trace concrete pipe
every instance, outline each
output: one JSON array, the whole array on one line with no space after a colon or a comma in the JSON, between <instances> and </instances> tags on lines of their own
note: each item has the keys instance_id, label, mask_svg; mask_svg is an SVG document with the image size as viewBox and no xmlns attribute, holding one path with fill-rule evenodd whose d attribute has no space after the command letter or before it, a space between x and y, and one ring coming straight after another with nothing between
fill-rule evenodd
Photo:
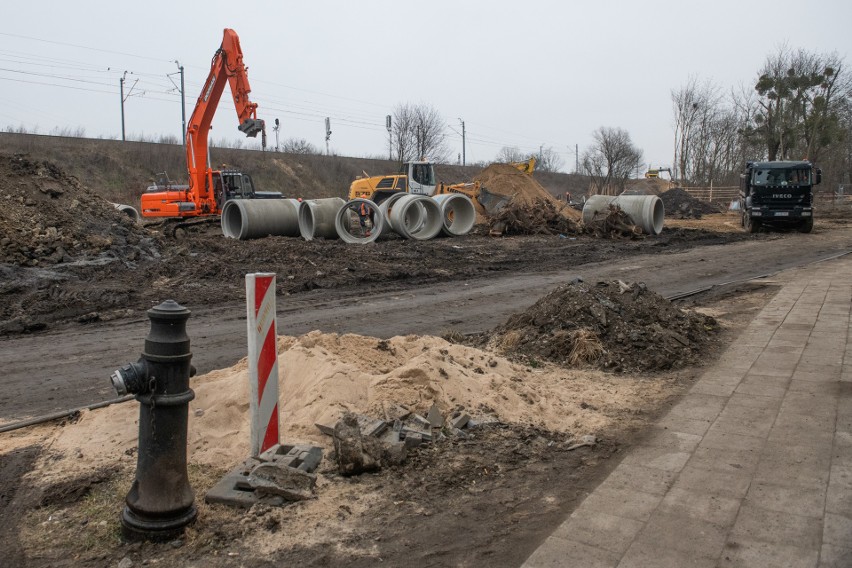
<instances>
[{"instance_id":1,"label":"concrete pipe","mask_svg":"<svg viewBox=\"0 0 852 568\"><path fill-rule=\"evenodd\" d=\"M339 211L346 203L342 198L328 198L327 199L307 200L301 203L298 215L298 223L301 236L308 241L315 238L336 239L338 235L335 225L335 219Z\"/></svg>"},{"instance_id":2,"label":"concrete pipe","mask_svg":"<svg viewBox=\"0 0 852 568\"><path fill-rule=\"evenodd\" d=\"M395 232L390 219L390 212L398 200L408 194L403 192L399 192L391 195L384 200L379 205L379 210L384 218L384 222L380 236L387 234L390 232Z\"/></svg>"},{"instance_id":3,"label":"concrete pipe","mask_svg":"<svg viewBox=\"0 0 852 568\"><path fill-rule=\"evenodd\" d=\"M221 215L220 224L225 237L243 240L273 236L284 236L295 237L300 235L299 229L298 210L299 202L294 199L261 199L255 200L233 199L226 202Z\"/></svg>"},{"instance_id":4,"label":"concrete pipe","mask_svg":"<svg viewBox=\"0 0 852 568\"><path fill-rule=\"evenodd\" d=\"M383 233L386 222L384 215L376 204L368 199L356 198L348 202L340 208L335 218L335 226L338 236L345 242L351 244L364 244L373 242ZM360 208L363 203L371 213L372 224L369 228L360 226ZM368 233L361 237L364 231Z\"/></svg>"},{"instance_id":5,"label":"concrete pipe","mask_svg":"<svg viewBox=\"0 0 852 568\"><path fill-rule=\"evenodd\" d=\"M476 219L476 212L473 203L470 198L465 195L452 193L454 194L443 194L432 197L441 207L443 224L442 229L443 233L448 236L462 236L466 235L473 229Z\"/></svg>"},{"instance_id":6,"label":"concrete pipe","mask_svg":"<svg viewBox=\"0 0 852 568\"><path fill-rule=\"evenodd\" d=\"M664 223L664 206L659 197L653 195L633 196L610 196L596 195L587 199L583 209L583 223L591 223L597 213L605 213L611 204L617 205L629 218L647 234L656 235L662 231Z\"/></svg>"},{"instance_id":7,"label":"concrete pipe","mask_svg":"<svg viewBox=\"0 0 852 568\"><path fill-rule=\"evenodd\" d=\"M113 203L114 207L119 211L125 214L129 217L134 221L138 223L141 221L141 217L137 209L132 206L123 204Z\"/></svg>"},{"instance_id":8,"label":"concrete pipe","mask_svg":"<svg viewBox=\"0 0 852 568\"><path fill-rule=\"evenodd\" d=\"M396 232L407 239L426 240L433 238L440 232L443 226L441 208L437 202L428 196L407 194L397 200L390 209L389 218L391 225Z\"/></svg>"}]
</instances>

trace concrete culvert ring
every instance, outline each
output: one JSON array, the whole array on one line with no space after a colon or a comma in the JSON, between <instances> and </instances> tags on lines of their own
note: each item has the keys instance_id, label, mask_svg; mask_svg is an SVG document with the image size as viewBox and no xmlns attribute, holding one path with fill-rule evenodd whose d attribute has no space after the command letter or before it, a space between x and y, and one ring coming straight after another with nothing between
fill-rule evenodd
<instances>
[{"instance_id":1,"label":"concrete culvert ring","mask_svg":"<svg viewBox=\"0 0 852 568\"><path fill-rule=\"evenodd\" d=\"M448 236L463 236L468 234L473 228L476 221L476 212L472 201L467 196L460 194L443 194L432 198L441 205L443 226L442 231Z\"/></svg>"},{"instance_id":2,"label":"concrete culvert ring","mask_svg":"<svg viewBox=\"0 0 852 568\"><path fill-rule=\"evenodd\" d=\"M302 202L298 212L298 223L301 236L306 240L311 240L315 238L336 239L338 235L335 222L338 211L347 203L341 198L329 198L327 199L308 200Z\"/></svg>"},{"instance_id":3,"label":"concrete culvert ring","mask_svg":"<svg viewBox=\"0 0 852 568\"><path fill-rule=\"evenodd\" d=\"M134 221L138 223L141 222L141 217L139 213L134 206L127 205L123 204L113 203L116 209L129 217Z\"/></svg>"},{"instance_id":4,"label":"concrete culvert ring","mask_svg":"<svg viewBox=\"0 0 852 568\"><path fill-rule=\"evenodd\" d=\"M412 224L412 229L410 230L411 238L418 240L425 240L432 239L440 233L443 227L443 212L441 206L434 200L430 197L424 196L414 196L418 200L414 203L420 210L421 221L416 224Z\"/></svg>"},{"instance_id":5,"label":"concrete culvert ring","mask_svg":"<svg viewBox=\"0 0 852 568\"><path fill-rule=\"evenodd\" d=\"M367 199L357 198L346 203L338 212L335 218L335 226L338 236L345 242L351 244L364 244L373 242L383 233L385 224L385 217L380 208L373 202ZM362 205L365 209L362 215Z\"/></svg>"},{"instance_id":6,"label":"concrete culvert ring","mask_svg":"<svg viewBox=\"0 0 852 568\"><path fill-rule=\"evenodd\" d=\"M220 223L224 237L242 240L272 236L299 236L298 216L298 201L294 199L265 199L251 200L236 199L227 201L221 213Z\"/></svg>"}]
</instances>

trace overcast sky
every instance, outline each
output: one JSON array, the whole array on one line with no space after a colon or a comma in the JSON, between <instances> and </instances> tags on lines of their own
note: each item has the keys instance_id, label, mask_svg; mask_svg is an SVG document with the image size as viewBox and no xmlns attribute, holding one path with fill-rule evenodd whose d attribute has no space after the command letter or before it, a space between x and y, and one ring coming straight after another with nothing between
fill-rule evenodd
<instances>
[{"instance_id":1,"label":"overcast sky","mask_svg":"<svg viewBox=\"0 0 852 568\"><path fill-rule=\"evenodd\" d=\"M460 117L466 122L468 162L493 159L502 146L515 146L528 153L549 146L562 155L566 171L573 171L575 144L582 150L592 142L592 131L602 126L625 128L652 166L671 164L673 141L671 91L684 85L692 75L729 89L743 84L751 87L765 58L783 44L820 53L838 52L852 66L852 0L701 1L669 0L573 2L565 1L361 1L243 2L28 1L5 6L0 34L0 124L44 133L83 129L87 137L121 137L119 79L127 70L125 118L128 137L181 136L180 96L166 75L177 71L176 60L185 66L188 118L227 26L238 32L259 116L267 120L271 146L276 142L270 126L276 117L282 122L280 138L301 137L324 149L324 119L331 117L331 151L346 156L380 156L389 152L385 118L399 103L426 103L436 108L447 123L448 143L454 156L462 152ZM241 137L227 89L214 121L213 139Z\"/></svg>"}]
</instances>

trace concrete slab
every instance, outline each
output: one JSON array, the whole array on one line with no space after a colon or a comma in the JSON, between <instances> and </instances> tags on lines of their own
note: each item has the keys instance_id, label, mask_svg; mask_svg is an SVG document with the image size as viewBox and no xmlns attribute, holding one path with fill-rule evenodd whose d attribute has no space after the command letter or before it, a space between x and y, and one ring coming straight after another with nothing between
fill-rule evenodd
<instances>
[{"instance_id":1,"label":"concrete slab","mask_svg":"<svg viewBox=\"0 0 852 568\"><path fill-rule=\"evenodd\" d=\"M821 546L822 528L822 519L794 514L790 511L784 512L773 511L745 502L740 509L729 538L735 541L744 540L780 544L795 543L797 547L817 552Z\"/></svg>"},{"instance_id":2,"label":"concrete slab","mask_svg":"<svg viewBox=\"0 0 852 568\"><path fill-rule=\"evenodd\" d=\"M586 508L575 512L567 522L563 524L554 532L552 536L574 541L614 553L623 554L631 544L634 538L644 526L644 522L627 518L590 510Z\"/></svg>"},{"instance_id":3,"label":"concrete slab","mask_svg":"<svg viewBox=\"0 0 852 568\"><path fill-rule=\"evenodd\" d=\"M618 564L618 568L711 568L716 565L715 558L702 557L686 552L665 548L647 540L633 543Z\"/></svg>"},{"instance_id":4,"label":"concrete slab","mask_svg":"<svg viewBox=\"0 0 852 568\"><path fill-rule=\"evenodd\" d=\"M582 566L590 568L615 568L618 564L620 555L574 541L551 536L525 561L522 568L564 568L567 559L577 566Z\"/></svg>"},{"instance_id":5,"label":"concrete slab","mask_svg":"<svg viewBox=\"0 0 852 568\"><path fill-rule=\"evenodd\" d=\"M746 504L758 504L763 508L781 513L794 512L799 515L821 519L824 513L826 493L827 489L822 487L818 489L768 484L754 481L750 486L745 500Z\"/></svg>"},{"instance_id":6,"label":"concrete slab","mask_svg":"<svg viewBox=\"0 0 852 568\"><path fill-rule=\"evenodd\" d=\"M749 541L733 541L728 543L718 565L719 567L732 568L816 568L819 555L817 551L784 544L780 544Z\"/></svg>"}]
</instances>

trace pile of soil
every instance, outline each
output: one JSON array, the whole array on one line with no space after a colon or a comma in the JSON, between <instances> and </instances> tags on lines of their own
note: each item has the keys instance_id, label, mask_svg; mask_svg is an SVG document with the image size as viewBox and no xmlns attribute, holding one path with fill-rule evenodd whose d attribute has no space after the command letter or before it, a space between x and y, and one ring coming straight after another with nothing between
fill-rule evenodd
<instances>
[{"instance_id":1,"label":"pile of soil","mask_svg":"<svg viewBox=\"0 0 852 568\"><path fill-rule=\"evenodd\" d=\"M533 361L549 361L561 364L575 364L579 361L604 369L616 371L640 371L645 372L679 368L699 362L712 333L717 327L715 320L708 316L682 310L641 284L626 284L620 281L602 282L592 285L578 281L560 287L541 299L526 311L513 315L504 323L482 337L489 346L505 354ZM582 357L584 352L594 355Z\"/></svg>"},{"instance_id":2,"label":"pile of soil","mask_svg":"<svg viewBox=\"0 0 852 568\"><path fill-rule=\"evenodd\" d=\"M511 197L514 204L518 207L536 206L543 201L550 203L552 208L568 219L578 222L582 216L579 212L569 207L557 199L531 176L508 164L501 164L497 163L488 166L473 179L480 182L488 191Z\"/></svg>"},{"instance_id":3,"label":"pile of soil","mask_svg":"<svg viewBox=\"0 0 852 568\"><path fill-rule=\"evenodd\" d=\"M0 220L0 262L20 266L52 265L102 257L127 261L159 258L157 238L105 200L51 163L31 160L22 155L0 155L0 202L4 212Z\"/></svg>"},{"instance_id":4,"label":"pile of soil","mask_svg":"<svg viewBox=\"0 0 852 568\"><path fill-rule=\"evenodd\" d=\"M513 200L488 219L489 231L492 236L507 235L533 235L538 234L555 235L578 234L582 231L580 223L562 213L564 207L560 207L551 200L536 199L531 202Z\"/></svg>"},{"instance_id":5,"label":"pile of soil","mask_svg":"<svg viewBox=\"0 0 852 568\"><path fill-rule=\"evenodd\" d=\"M692 196L682 188L674 188L662 193L660 197L663 202L666 216L684 219L692 218L699 219L704 215L725 212L725 207L718 204L699 200Z\"/></svg>"},{"instance_id":6,"label":"pile of soil","mask_svg":"<svg viewBox=\"0 0 852 568\"><path fill-rule=\"evenodd\" d=\"M611 204L605 214L601 213L596 214L592 220L585 223L584 228L586 232L600 238L628 238L632 239L641 238L643 235L642 229L633 223L632 219L619 207Z\"/></svg>"},{"instance_id":7,"label":"pile of soil","mask_svg":"<svg viewBox=\"0 0 852 568\"><path fill-rule=\"evenodd\" d=\"M647 179L641 179L629 180L626 184L623 194L628 195L659 195L668 190L672 182L662 179Z\"/></svg>"}]
</instances>

